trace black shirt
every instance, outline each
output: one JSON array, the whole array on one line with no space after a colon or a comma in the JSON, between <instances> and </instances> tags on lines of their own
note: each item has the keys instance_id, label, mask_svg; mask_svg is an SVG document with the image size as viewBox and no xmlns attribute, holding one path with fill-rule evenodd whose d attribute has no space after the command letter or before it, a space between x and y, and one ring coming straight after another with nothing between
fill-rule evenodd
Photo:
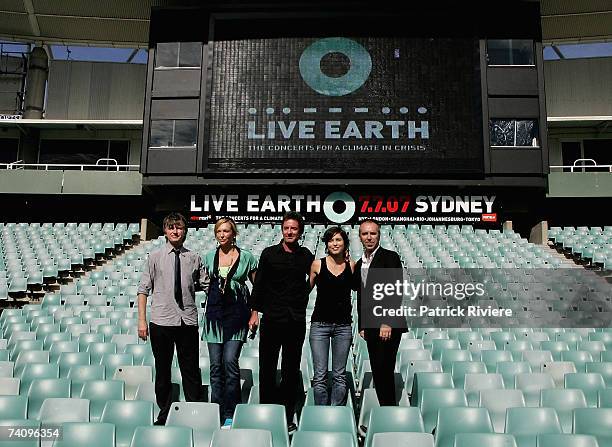
<instances>
[{"instance_id":1,"label":"black shirt","mask_svg":"<svg viewBox=\"0 0 612 447\"><path fill-rule=\"evenodd\" d=\"M307 248L300 246L293 252L284 251L282 240L280 244L265 248L260 257L257 272L250 303L250 308L263 313L266 320L278 322L305 321L306 308L310 289L308 279L310 269L314 256Z\"/></svg>"},{"instance_id":2,"label":"black shirt","mask_svg":"<svg viewBox=\"0 0 612 447\"><path fill-rule=\"evenodd\" d=\"M353 275L349 262L346 262L344 270L337 276L331 273L327 267L326 262L326 258L322 258L320 271L316 278L317 290L317 296L314 310L310 321L329 323L342 324L351 324L352 320L351 312L352 308L351 298Z\"/></svg>"}]
</instances>

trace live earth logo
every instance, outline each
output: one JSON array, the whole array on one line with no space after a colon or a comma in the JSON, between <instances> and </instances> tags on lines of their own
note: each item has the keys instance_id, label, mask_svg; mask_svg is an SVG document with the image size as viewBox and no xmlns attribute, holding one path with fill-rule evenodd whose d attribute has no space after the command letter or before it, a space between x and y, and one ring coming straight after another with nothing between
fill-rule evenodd
<instances>
[{"instance_id":1,"label":"live earth logo","mask_svg":"<svg viewBox=\"0 0 612 447\"><path fill-rule=\"evenodd\" d=\"M259 108L250 106L246 112L253 117L247 121L247 139L258 145L266 140L323 140L330 144L335 144L332 140L418 140L411 143L426 142L430 137L430 128L428 119L418 120L407 115L415 112L419 118L428 113L428 108L423 106L409 108L403 105L395 107L391 104L383 105L376 110L366 104L355 105L354 101L348 100L341 108L336 102L330 107L312 107L308 103L294 111L285 104L273 106L266 104ZM341 97L351 94L363 86L370 76L373 66L371 55L361 44L351 39L340 37L331 37L317 40L304 49L299 60L299 72L306 85L319 94L330 97ZM321 68L321 61L327 54L340 53L348 59L349 67L347 72L337 77L326 75ZM341 118L346 114L363 116L364 119L355 120L329 119L321 120L311 119L328 113L330 118ZM252 150L291 149L283 147L249 146ZM299 114L299 119L291 119L288 114ZM371 118L372 113L381 113L375 119ZM389 115L393 112L399 113L400 117ZM312 150L320 150L319 146L312 146ZM344 146L338 145L337 149L346 150ZM280 118L281 113L289 119ZM425 150L424 146L416 149ZM263 113L267 118L261 119Z\"/></svg>"},{"instance_id":2,"label":"live earth logo","mask_svg":"<svg viewBox=\"0 0 612 447\"><path fill-rule=\"evenodd\" d=\"M363 46L354 40L338 37L317 40L305 49L300 58L299 63L300 74L307 85L320 94L328 96L343 96L353 92L362 86L368 78L372 69L372 61L369 53ZM321 60L329 53L340 53L348 58L350 68L344 75L337 77L332 77L323 73L321 69Z\"/></svg>"}]
</instances>

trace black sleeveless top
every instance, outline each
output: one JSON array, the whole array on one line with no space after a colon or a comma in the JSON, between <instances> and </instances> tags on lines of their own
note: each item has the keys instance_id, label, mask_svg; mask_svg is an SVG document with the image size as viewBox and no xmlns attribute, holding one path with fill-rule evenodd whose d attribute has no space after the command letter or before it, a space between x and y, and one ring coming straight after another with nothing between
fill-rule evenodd
<instances>
[{"instance_id":1,"label":"black sleeveless top","mask_svg":"<svg viewBox=\"0 0 612 447\"><path fill-rule=\"evenodd\" d=\"M349 262L347 262L343 271L340 275L336 276L329 271L326 264L326 258L321 258L321 268L316 280L317 288L317 296L314 310L311 319L312 322L319 322L341 324L351 324L352 320L351 311L352 307L351 298L352 274Z\"/></svg>"}]
</instances>

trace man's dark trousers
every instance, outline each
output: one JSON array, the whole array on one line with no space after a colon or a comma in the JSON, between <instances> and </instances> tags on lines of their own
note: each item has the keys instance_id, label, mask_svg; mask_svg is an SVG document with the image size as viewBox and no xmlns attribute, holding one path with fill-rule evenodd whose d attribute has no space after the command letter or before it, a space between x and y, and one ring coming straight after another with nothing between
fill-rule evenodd
<instances>
[{"instance_id":1,"label":"man's dark trousers","mask_svg":"<svg viewBox=\"0 0 612 447\"><path fill-rule=\"evenodd\" d=\"M151 345L155 361L155 390L157 404L160 408L158 421L166 421L172 402L172 393L171 372L175 344L182 378L182 384L186 401L204 402L204 396L199 365L199 340L198 327L194 325L185 325L183 321L180 326L161 326L150 322L150 329Z\"/></svg>"},{"instance_id":2,"label":"man's dark trousers","mask_svg":"<svg viewBox=\"0 0 612 447\"><path fill-rule=\"evenodd\" d=\"M366 329L365 334L374 385L380 406L393 406L397 405L395 386L395 366L396 358L401 338L401 333L393 329L391 339L384 341L380 339L380 329Z\"/></svg>"},{"instance_id":3,"label":"man's dark trousers","mask_svg":"<svg viewBox=\"0 0 612 447\"><path fill-rule=\"evenodd\" d=\"M293 422L296 404L297 391L300 384L300 366L302 349L305 338L306 326L305 321L298 321L278 322L266 320L265 315L262 319L259 345L260 355L259 359L260 365L259 377L260 383L260 403L279 403L285 406L287 421ZM282 347L281 372L281 379L280 388L276 388L276 374L279 354Z\"/></svg>"}]
</instances>

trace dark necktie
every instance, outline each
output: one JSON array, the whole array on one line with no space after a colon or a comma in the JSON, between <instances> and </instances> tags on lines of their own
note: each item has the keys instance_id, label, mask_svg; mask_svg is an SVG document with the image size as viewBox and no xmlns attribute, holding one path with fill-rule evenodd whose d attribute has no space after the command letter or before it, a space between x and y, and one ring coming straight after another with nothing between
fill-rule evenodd
<instances>
[{"instance_id":1,"label":"dark necktie","mask_svg":"<svg viewBox=\"0 0 612 447\"><path fill-rule=\"evenodd\" d=\"M184 310L182 296L181 277L180 254L180 249L172 249L175 254L175 264L174 287L174 296L177 303L180 309Z\"/></svg>"}]
</instances>

